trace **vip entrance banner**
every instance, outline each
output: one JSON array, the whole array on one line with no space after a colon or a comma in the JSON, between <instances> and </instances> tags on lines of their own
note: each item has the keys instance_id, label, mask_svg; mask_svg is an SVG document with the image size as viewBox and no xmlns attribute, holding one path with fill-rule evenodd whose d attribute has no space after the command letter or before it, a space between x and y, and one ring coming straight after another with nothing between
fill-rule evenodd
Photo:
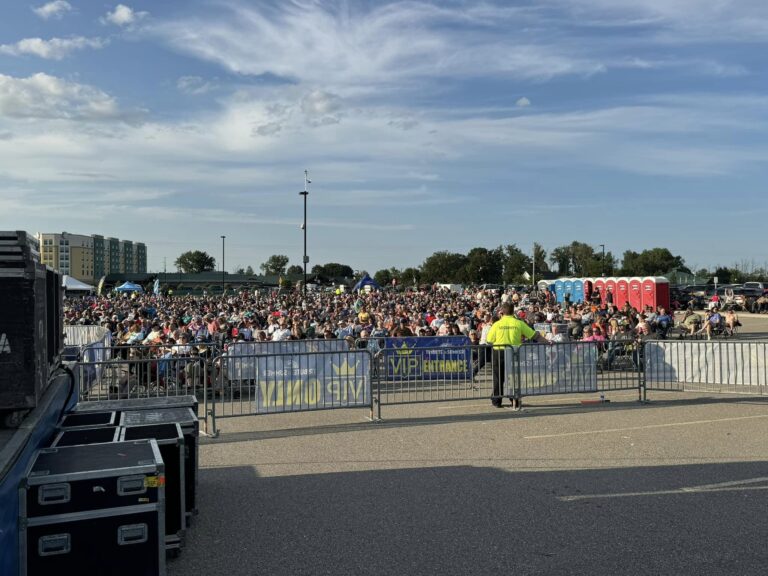
<instances>
[{"instance_id":1,"label":"vip entrance banner","mask_svg":"<svg viewBox=\"0 0 768 576\"><path fill-rule=\"evenodd\" d=\"M385 366L385 378L390 381L415 380L467 380L472 378L472 356L469 339L464 336L447 336L445 337L407 337L386 339L383 351Z\"/></svg>"}]
</instances>

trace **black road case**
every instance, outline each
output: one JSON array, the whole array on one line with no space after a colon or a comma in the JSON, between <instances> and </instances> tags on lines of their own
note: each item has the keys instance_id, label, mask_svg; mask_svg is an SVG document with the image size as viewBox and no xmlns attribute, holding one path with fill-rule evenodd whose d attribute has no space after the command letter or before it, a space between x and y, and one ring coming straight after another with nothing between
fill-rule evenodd
<instances>
[{"instance_id":1,"label":"black road case","mask_svg":"<svg viewBox=\"0 0 768 576\"><path fill-rule=\"evenodd\" d=\"M144 439L153 439L157 442L165 467L165 548L175 556L184 543L186 520L186 508L184 473L184 438L180 425L176 423L121 428L120 441L128 441Z\"/></svg>"},{"instance_id":2,"label":"black road case","mask_svg":"<svg viewBox=\"0 0 768 576\"><path fill-rule=\"evenodd\" d=\"M59 429L58 433L51 444L51 447L59 447L101 443L115 442L119 440L120 432L120 428L115 426L97 426L95 427L68 429Z\"/></svg>"},{"instance_id":3,"label":"black road case","mask_svg":"<svg viewBox=\"0 0 768 576\"><path fill-rule=\"evenodd\" d=\"M153 439L44 449L37 452L19 489L20 571L22 576L44 574L87 574L91 576L151 576L165 574L164 526L165 485L164 466L157 443Z\"/></svg>"},{"instance_id":4,"label":"black road case","mask_svg":"<svg viewBox=\"0 0 768 576\"><path fill-rule=\"evenodd\" d=\"M189 408L170 408L154 410L128 411L121 412L120 426L127 427L152 424L173 423L179 423L184 436L185 456L185 491L187 523L191 522L191 516L197 513L197 501L196 497L198 472L198 451L199 421L197 415Z\"/></svg>"},{"instance_id":5,"label":"black road case","mask_svg":"<svg viewBox=\"0 0 768 576\"><path fill-rule=\"evenodd\" d=\"M142 410L161 410L169 408L191 408L196 415L198 412L198 401L195 395L185 395L183 396L160 396L144 398L135 398L112 400L104 400L81 402L76 405L72 411L74 413L99 412L112 411L118 412Z\"/></svg>"},{"instance_id":6,"label":"black road case","mask_svg":"<svg viewBox=\"0 0 768 576\"><path fill-rule=\"evenodd\" d=\"M93 412L78 414L66 414L62 419L58 426L63 429L70 429L86 427L103 426L115 426L118 424L117 419L117 413L113 411L103 411L101 412Z\"/></svg>"}]
</instances>

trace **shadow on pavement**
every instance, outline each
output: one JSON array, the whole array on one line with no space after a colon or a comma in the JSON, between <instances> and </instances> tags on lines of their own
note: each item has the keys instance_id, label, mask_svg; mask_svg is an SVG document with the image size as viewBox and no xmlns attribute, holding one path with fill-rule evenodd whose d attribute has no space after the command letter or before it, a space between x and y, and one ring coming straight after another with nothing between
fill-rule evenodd
<instances>
[{"instance_id":1,"label":"shadow on pavement","mask_svg":"<svg viewBox=\"0 0 768 576\"><path fill-rule=\"evenodd\" d=\"M436 467L259 478L250 466L200 470L200 512L181 557L168 565L170 576L193 574L242 575L397 575L540 574L544 575L663 574L687 575L764 574L768 553L764 538L768 530L768 462L565 471L509 472L493 468L468 466Z\"/></svg>"}]
</instances>

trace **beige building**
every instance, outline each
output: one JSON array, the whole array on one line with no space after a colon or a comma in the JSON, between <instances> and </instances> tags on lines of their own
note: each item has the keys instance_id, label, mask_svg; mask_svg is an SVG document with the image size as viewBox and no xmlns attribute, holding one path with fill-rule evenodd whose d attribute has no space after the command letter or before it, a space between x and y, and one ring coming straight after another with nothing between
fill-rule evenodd
<instances>
[{"instance_id":1,"label":"beige building","mask_svg":"<svg viewBox=\"0 0 768 576\"><path fill-rule=\"evenodd\" d=\"M98 235L88 236L63 232L61 233L39 233L37 237L40 244L41 262L81 281L92 284L97 283L101 277L111 273L147 273L147 253L145 244Z\"/></svg>"}]
</instances>

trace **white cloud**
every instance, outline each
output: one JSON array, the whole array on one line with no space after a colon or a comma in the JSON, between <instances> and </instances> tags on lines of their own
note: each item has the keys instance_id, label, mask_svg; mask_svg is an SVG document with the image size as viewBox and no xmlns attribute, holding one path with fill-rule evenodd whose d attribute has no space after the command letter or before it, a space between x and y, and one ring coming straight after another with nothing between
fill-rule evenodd
<instances>
[{"instance_id":1,"label":"white cloud","mask_svg":"<svg viewBox=\"0 0 768 576\"><path fill-rule=\"evenodd\" d=\"M526 107L530 106L531 102L530 101L527 97L520 97L515 103L517 107Z\"/></svg>"},{"instance_id":2,"label":"white cloud","mask_svg":"<svg viewBox=\"0 0 768 576\"><path fill-rule=\"evenodd\" d=\"M17 118L100 120L120 118L124 116L113 97L93 87L68 81L41 72L25 78L18 78L0 74L0 117Z\"/></svg>"},{"instance_id":3,"label":"white cloud","mask_svg":"<svg viewBox=\"0 0 768 576\"><path fill-rule=\"evenodd\" d=\"M307 121L310 125L317 126L336 124L340 122L341 116L340 112L343 106L342 100L338 95L320 90L315 90L306 95L301 102L301 109Z\"/></svg>"},{"instance_id":4,"label":"white cloud","mask_svg":"<svg viewBox=\"0 0 768 576\"><path fill-rule=\"evenodd\" d=\"M579 43L534 41L523 28L536 11L488 6L451 5L444 7L422 2L366 3L296 2L246 4L235 2L203 19L191 17L156 24L152 30L177 50L220 65L232 72L251 75L271 74L311 86L330 88L346 97L352 93L380 91L381 87L417 90L420 84L429 79L471 77L493 74L522 79L545 79L563 75L587 75L604 71L605 65L582 54Z\"/></svg>"},{"instance_id":5,"label":"white cloud","mask_svg":"<svg viewBox=\"0 0 768 576\"><path fill-rule=\"evenodd\" d=\"M205 80L199 76L182 76L177 81L177 89L184 93L192 95L198 95L208 93L216 87L210 82Z\"/></svg>"},{"instance_id":6,"label":"white cloud","mask_svg":"<svg viewBox=\"0 0 768 576\"><path fill-rule=\"evenodd\" d=\"M65 13L72 10L72 6L64 0L54 0L43 5L32 9L37 16L44 19L61 19Z\"/></svg>"},{"instance_id":7,"label":"white cloud","mask_svg":"<svg viewBox=\"0 0 768 576\"><path fill-rule=\"evenodd\" d=\"M70 38L53 38L46 40L39 38L29 38L23 39L14 44L8 45L0 45L0 53L17 56L26 54L37 56L44 59L61 60L66 57L72 52L89 48L95 49L99 49L105 46L109 42L100 38L87 38L79 36Z\"/></svg>"},{"instance_id":8,"label":"white cloud","mask_svg":"<svg viewBox=\"0 0 768 576\"><path fill-rule=\"evenodd\" d=\"M148 12L139 11L135 11L131 8L122 4L118 4L113 11L107 13L102 20L103 23L110 23L122 27L130 26L135 24L148 16Z\"/></svg>"}]
</instances>

